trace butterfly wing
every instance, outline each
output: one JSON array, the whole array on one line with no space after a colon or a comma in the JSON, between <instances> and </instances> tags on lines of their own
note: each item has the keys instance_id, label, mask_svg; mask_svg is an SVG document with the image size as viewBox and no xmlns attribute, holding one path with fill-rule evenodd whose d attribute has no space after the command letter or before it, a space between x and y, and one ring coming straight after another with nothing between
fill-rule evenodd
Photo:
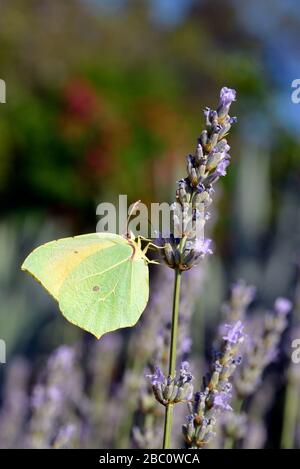
<instances>
[{"instance_id":1,"label":"butterfly wing","mask_svg":"<svg viewBox=\"0 0 300 469\"><path fill-rule=\"evenodd\" d=\"M51 242L39 247L28 256L22 267L34 276L58 302L63 315L72 323L92 333L98 338L105 333L119 328L132 326L136 323L146 306L149 294L149 288L148 267L144 259L139 256L134 256L134 250L131 244L125 239L118 235L103 233L95 233Z\"/></svg>"}]
</instances>

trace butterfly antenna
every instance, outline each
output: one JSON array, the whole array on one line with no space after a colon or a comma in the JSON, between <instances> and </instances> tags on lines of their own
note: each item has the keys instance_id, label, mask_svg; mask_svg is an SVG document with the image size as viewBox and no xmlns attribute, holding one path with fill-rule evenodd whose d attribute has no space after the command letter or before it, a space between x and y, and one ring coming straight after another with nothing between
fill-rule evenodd
<instances>
[{"instance_id":1,"label":"butterfly antenna","mask_svg":"<svg viewBox=\"0 0 300 469\"><path fill-rule=\"evenodd\" d=\"M127 218L126 225L127 237L129 234L129 224L131 217L135 215L137 210L138 210L139 205L141 202L141 200L139 200L134 203L133 203L131 207Z\"/></svg>"}]
</instances>

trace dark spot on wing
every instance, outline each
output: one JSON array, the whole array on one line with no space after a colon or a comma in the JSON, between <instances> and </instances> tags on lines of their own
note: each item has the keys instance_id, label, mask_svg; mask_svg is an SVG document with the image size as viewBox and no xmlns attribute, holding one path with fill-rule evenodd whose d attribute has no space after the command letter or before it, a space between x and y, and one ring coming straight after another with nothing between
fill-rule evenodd
<instances>
[{"instance_id":1,"label":"dark spot on wing","mask_svg":"<svg viewBox=\"0 0 300 469\"><path fill-rule=\"evenodd\" d=\"M98 287L97 285L93 287L93 291L97 292L98 290L99 292L99 285Z\"/></svg>"},{"instance_id":2,"label":"dark spot on wing","mask_svg":"<svg viewBox=\"0 0 300 469\"><path fill-rule=\"evenodd\" d=\"M74 251L74 254L78 254L78 251Z\"/></svg>"}]
</instances>

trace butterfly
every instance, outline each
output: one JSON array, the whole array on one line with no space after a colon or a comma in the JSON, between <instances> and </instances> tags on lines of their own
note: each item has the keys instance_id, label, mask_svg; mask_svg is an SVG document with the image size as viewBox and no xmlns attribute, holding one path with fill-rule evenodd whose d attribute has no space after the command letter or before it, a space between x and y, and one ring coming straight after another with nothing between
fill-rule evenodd
<instances>
[{"instance_id":1,"label":"butterfly","mask_svg":"<svg viewBox=\"0 0 300 469\"><path fill-rule=\"evenodd\" d=\"M141 246L141 236L135 240L133 234L125 236L109 233L92 233L48 242L32 251L25 260L21 268L31 274L52 296L58 302L61 312L68 321L95 335L98 339L105 333L121 328L134 326L139 319L147 304L149 296L149 271L148 264L158 262L149 260L146 255L150 242L143 250Z\"/></svg>"}]
</instances>

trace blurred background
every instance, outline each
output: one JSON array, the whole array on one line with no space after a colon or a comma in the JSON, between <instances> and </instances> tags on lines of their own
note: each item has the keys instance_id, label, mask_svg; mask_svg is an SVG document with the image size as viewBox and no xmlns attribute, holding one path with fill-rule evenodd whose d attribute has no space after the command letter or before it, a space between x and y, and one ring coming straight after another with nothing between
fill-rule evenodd
<instances>
[{"instance_id":1,"label":"blurred background","mask_svg":"<svg viewBox=\"0 0 300 469\"><path fill-rule=\"evenodd\" d=\"M130 203L140 199L146 203L173 200L177 179L185 174L185 156L192 151L203 126L203 107L216 107L220 87L225 86L237 89L238 101L233 104L231 114L239 118L229 137L232 160L227 176L218 185L209 229L215 245L214 252L205 269L205 295L201 296L202 323L210 330L215 327L222 301L227 297L231 283L241 278L257 287L257 302L269 308L277 296L288 296L295 304L293 321L297 322L297 286L299 274L300 210L300 106L291 101L291 82L300 76L300 10L297 0L256 0L241 3L237 0L72 0L66 2L55 0L0 0L0 78L5 80L7 89L6 104L0 104L0 182L1 204L0 239L0 338L6 341L7 365L0 365L0 394L3 402L9 366L21 357L30 369L29 390L39 368L54 349L62 344L81 344L81 350L93 346L95 340L66 322L58 312L56 305L32 279L20 271L20 265L28 253L39 244L59 237L96 231L96 205L102 201L115 202L119 194L127 194ZM198 325L194 329L194 355L211 345L203 343ZM266 443L270 447L278 445L279 435L275 432ZM121 335L123 349L131 335L126 330ZM154 283L158 271L154 268L152 275Z\"/></svg>"}]
</instances>

